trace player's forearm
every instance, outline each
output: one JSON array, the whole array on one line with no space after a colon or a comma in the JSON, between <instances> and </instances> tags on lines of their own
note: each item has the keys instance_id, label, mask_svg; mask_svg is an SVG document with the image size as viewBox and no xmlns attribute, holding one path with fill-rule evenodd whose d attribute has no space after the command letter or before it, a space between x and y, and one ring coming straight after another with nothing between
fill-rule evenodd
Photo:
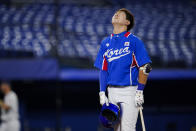
<instances>
[{"instance_id":1,"label":"player's forearm","mask_svg":"<svg viewBox=\"0 0 196 131\"><path fill-rule=\"evenodd\" d=\"M108 72L103 70L101 70L99 76L100 90L101 91L106 91L107 86Z\"/></svg>"},{"instance_id":2,"label":"player's forearm","mask_svg":"<svg viewBox=\"0 0 196 131\"><path fill-rule=\"evenodd\" d=\"M10 106L6 105L1 99L0 101L0 107L5 110L9 110L10 108Z\"/></svg>"},{"instance_id":3,"label":"player's forearm","mask_svg":"<svg viewBox=\"0 0 196 131\"><path fill-rule=\"evenodd\" d=\"M139 70L139 81L138 79L139 83L140 83L145 85L147 81L148 75L144 74L142 70Z\"/></svg>"},{"instance_id":4,"label":"player's forearm","mask_svg":"<svg viewBox=\"0 0 196 131\"><path fill-rule=\"evenodd\" d=\"M141 67L140 68L139 73L138 86L138 90L143 90L147 82L148 76L150 72L152 69L151 65L149 64L147 64Z\"/></svg>"},{"instance_id":5,"label":"player's forearm","mask_svg":"<svg viewBox=\"0 0 196 131\"><path fill-rule=\"evenodd\" d=\"M11 107L5 104L3 104L2 107L4 110L9 110L10 108Z\"/></svg>"}]
</instances>

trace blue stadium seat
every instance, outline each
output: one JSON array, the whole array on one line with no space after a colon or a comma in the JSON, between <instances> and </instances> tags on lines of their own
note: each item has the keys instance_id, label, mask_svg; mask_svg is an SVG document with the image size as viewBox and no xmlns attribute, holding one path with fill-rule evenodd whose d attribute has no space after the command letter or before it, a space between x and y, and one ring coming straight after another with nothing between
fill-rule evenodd
<instances>
[{"instance_id":1,"label":"blue stadium seat","mask_svg":"<svg viewBox=\"0 0 196 131\"><path fill-rule=\"evenodd\" d=\"M50 56L52 50L56 41L54 36L56 31L59 43L57 46L57 51L60 56L70 56L87 57L93 60L95 59L101 40L106 36L112 32L111 18L114 12L121 7L119 6L112 7L108 6L101 7L79 6L73 5L61 4L58 8L59 13L57 19L55 17L55 5L49 4L27 4L17 8L13 6L9 8L2 4L0 4L0 49L6 49L33 51L37 56ZM125 6L132 11L135 17L136 25L131 32L142 39L145 43L147 49L151 57L160 57L164 65L165 64L177 61L183 61L187 67L191 67L196 61L195 57L196 55L196 12L196 8L189 4L179 3L175 4L169 3L145 3L135 2L130 5Z\"/></svg>"}]
</instances>

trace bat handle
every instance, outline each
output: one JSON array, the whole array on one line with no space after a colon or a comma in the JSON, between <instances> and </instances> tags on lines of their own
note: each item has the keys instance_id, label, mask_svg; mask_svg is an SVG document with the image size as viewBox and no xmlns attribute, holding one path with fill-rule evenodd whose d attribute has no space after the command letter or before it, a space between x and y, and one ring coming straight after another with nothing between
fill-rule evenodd
<instances>
[{"instance_id":1,"label":"bat handle","mask_svg":"<svg viewBox=\"0 0 196 131\"><path fill-rule=\"evenodd\" d=\"M142 125L142 130L145 131L146 131L144 120L143 113L142 111L143 107L141 107L143 106L139 107L140 116Z\"/></svg>"}]
</instances>

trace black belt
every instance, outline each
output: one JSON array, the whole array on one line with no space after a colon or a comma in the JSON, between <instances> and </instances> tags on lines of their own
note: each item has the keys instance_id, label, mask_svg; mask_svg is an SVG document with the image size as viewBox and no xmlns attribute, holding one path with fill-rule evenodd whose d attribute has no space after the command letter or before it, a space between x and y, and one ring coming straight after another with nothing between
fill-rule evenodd
<instances>
[{"instance_id":1,"label":"black belt","mask_svg":"<svg viewBox=\"0 0 196 131\"><path fill-rule=\"evenodd\" d=\"M130 86L133 86L131 85L120 86L118 85L108 85L108 87L115 88L120 88L118 87L123 88Z\"/></svg>"}]
</instances>

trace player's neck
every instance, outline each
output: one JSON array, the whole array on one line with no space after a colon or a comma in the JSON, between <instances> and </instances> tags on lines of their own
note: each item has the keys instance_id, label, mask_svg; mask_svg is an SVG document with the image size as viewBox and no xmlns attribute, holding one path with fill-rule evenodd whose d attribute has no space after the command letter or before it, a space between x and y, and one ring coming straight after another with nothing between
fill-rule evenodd
<instances>
[{"instance_id":1,"label":"player's neck","mask_svg":"<svg viewBox=\"0 0 196 131\"><path fill-rule=\"evenodd\" d=\"M113 28L113 33L116 34L123 33L121 32L127 31L127 26L121 25L113 25L114 29Z\"/></svg>"},{"instance_id":2,"label":"player's neck","mask_svg":"<svg viewBox=\"0 0 196 131\"><path fill-rule=\"evenodd\" d=\"M9 89L8 88L5 92L6 95L10 93L11 90Z\"/></svg>"}]
</instances>

